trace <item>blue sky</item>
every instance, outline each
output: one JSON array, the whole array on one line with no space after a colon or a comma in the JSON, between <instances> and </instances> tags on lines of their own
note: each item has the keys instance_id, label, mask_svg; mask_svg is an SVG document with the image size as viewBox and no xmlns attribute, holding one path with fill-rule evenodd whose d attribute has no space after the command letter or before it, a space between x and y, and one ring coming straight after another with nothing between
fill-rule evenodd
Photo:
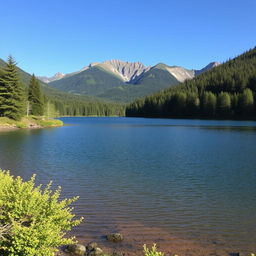
<instances>
[{"instance_id":1,"label":"blue sky","mask_svg":"<svg viewBox=\"0 0 256 256\"><path fill-rule=\"evenodd\" d=\"M92 62L99 62L111 59L120 59L126 61L138 61L151 66L161 62L171 65L179 65L188 68L200 69L212 61L224 61L235 56L256 45L256 0L216 0L212 1L206 0L128 0L124 1L118 0L42 0L10 0L6 1L2 0L0 20L1 27L0 36L0 58L6 59L9 54L13 55L20 67L30 73L51 76L58 71L68 73L78 70Z\"/></svg>"}]
</instances>

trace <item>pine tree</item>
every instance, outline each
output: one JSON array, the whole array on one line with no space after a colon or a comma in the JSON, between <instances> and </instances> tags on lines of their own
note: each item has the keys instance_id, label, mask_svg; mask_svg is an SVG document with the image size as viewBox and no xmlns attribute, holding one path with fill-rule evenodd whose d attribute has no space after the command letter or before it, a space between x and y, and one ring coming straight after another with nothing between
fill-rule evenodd
<instances>
[{"instance_id":1,"label":"pine tree","mask_svg":"<svg viewBox=\"0 0 256 256\"><path fill-rule=\"evenodd\" d=\"M251 90L247 88L238 96L240 96L239 99L240 110L241 110L243 115L247 116L251 116L253 114L254 104L254 98L253 94Z\"/></svg>"},{"instance_id":2,"label":"pine tree","mask_svg":"<svg viewBox=\"0 0 256 256\"><path fill-rule=\"evenodd\" d=\"M213 117L215 116L216 106L217 98L216 100L216 95L211 92L205 92L203 96L202 105L203 112L204 116L209 117Z\"/></svg>"},{"instance_id":3,"label":"pine tree","mask_svg":"<svg viewBox=\"0 0 256 256\"><path fill-rule=\"evenodd\" d=\"M43 115L44 106L43 101L43 96L41 90L40 85L34 74L33 74L30 81L29 88L28 97L30 112L30 114L39 116Z\"/></svg>"},{"instance_id":4,"label":"pine tree","mask_svg":"<svg viewBox=\"0 0 256 256\"><path fill-rule=\"evenodd\" d=\"M22 84L19 79L18 70L17 72L16 64L12 56L9 56L8 61L6 65L3 69L1 73L0 80L0 116L2 116L17 120L19 120L24 114L24 108L25 104L24 98L25 100L24 93L24 88Z\"/></svg>"},{"instance_id":5,"label":"pine tree","mask_svg":"<svg viewBox=\"0 0 256 256\"><path fill-rule=\"evenodd\" d=\"M217 100L217 106L218 114L223 117L227 117L230 113L231 105L231 100L230 95L226 92L222 92L218 95Z\"/></svg>"}]
</instances>

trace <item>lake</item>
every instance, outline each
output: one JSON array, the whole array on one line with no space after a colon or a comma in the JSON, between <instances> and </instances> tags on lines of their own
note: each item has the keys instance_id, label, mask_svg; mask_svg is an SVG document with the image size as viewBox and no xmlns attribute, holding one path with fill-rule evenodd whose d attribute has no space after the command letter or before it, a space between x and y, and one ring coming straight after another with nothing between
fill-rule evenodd
<instances>
[{"instance_id":1,"label":"lake","mask_svg":"<svg viewBox=\"0 0 256 256\"><path fill-rule=\"evenodd\" d=\"M139 254L144 243L150 245L155 241L166 254L176 253L180 255L225 255L232 252L256 252L256 122L248 121L219 121L197 120L94 117L60 118L66 125L58 128L13 131L0 133L0 168L12 170L12 174L28 179L33 173L37 173L37 182L45 184L52 180L55 186L62 185L62 196L69 197L79 195L80 199L74 204L76 215L85 217L85 221L73 231L80 242L97 241L103 248L125 252L129 255ZM117 231L123 233L125 240L120 244L112 245L105 241L105 234Z\"/></svg>"}]
</instances>

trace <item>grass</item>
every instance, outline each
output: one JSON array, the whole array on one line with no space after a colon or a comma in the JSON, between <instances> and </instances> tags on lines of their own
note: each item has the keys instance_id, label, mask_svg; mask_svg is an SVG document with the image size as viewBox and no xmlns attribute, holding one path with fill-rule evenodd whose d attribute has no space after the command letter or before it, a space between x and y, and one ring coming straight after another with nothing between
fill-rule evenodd
<instances>
[{"instance_id":1,"label":"grass","mask_svg":"<svg viewBox=\"0 0 256 256\"><path fill-rule=\"evenodd\" d=\"M45 127L49 127L62 126L63 124L64 123L60 120L52 119L47 119L45 120L37 120L37 122L40 126Z\"/></svg>"},{"instance_id":2,"label":"grass","mask_svg":"<svg viewBox=\"0 0 256 256\"><path fill-rule=\"evenodd\" d=\"M45 117L33 116L27 116L29 117L24 117L19 121L14 120L6 117L0 117L0 128L21 128L19 129L26 128L40 128L53 127L62 126L63 124L63 122L59 120L53 119L46 119Z\"/></svg>"}]
</instances>

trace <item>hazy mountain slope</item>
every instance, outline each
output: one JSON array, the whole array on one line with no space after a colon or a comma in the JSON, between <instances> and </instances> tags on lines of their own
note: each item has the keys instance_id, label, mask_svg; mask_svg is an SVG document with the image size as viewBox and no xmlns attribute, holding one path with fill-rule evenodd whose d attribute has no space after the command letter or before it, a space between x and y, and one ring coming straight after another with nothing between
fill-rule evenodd
<instances>
[{"instance_id":1,"label":"hazy mountain slope","mask_svg":"<svg viewBox=\"0 0 256 256\"><path fill-rule=\"evenodd\" d=\"M200 75L200 74L209 70L220 65L220 63L218 62L212 62L210 63L206 66L200 70L195 70L195 76Z\"/></svg>"},{"instance_id":2,"label":"hazy mountain slope","mask_svg":"<svg viewBox=\"0 0 256 256\"><path fill-rule=\"evenodd\" d=\"M52 87L68 92L91 95L98 95L109 89L120 86L124 86L125 84L121 79L109 72L106 72L102 67L95 66L88 69L71 76L65 77L59 80L54 81L49 83Z\"/></svg>"},{"instance_id":3,"label":"hazy mountain slope","mask_svg":"<svg viewBox=\"0 0 256 256\"><path fill-rule=\"evenodd\" d=\"M85 67L79 71L64 75L61 73L57 73L53 78L47 78L49 81L55 79L49 83L49 85L62 91L95 96L109 100L121 102L129 102L134 100L134 99L146 96L160 90L170 87L186 80L191 79L197 75L217 65L216 63L211 63L201 70L189 70L182 67L174 66L169 66L162 63L156 65L152 67L147 67L139 62L126 62L119 60L111 60L100 63L92 63Z\"/></svg>"},{"instance_id":4,"label":"hazy mountain slope","mask_svg":"<svg viewBox=\"0 0 256 256\"><path fill-rule=\"evenodd\" d=\"M143 85L153 89L157 87L160 89L162 89L175 84L179 83L179 80L168 71L168 66L164 64L157 64L157 65L153 67L142 76L136 81L136 85Z\"/></svg>"},{"instance_id":5,"label":"hazy mountain slope","mask_svg":"<svg viewBox=\"0 0 256 256\"><path fill-rule=\"evenodd\" d=\"M162 64L158 64L150 69L146 72L141 75L134 84L127 84L124 86L119 87L108 90L98 96L106 99L110 99L114 101L123 102L130 102L135 99L148 95L160 90L170 87L170 86L178 84L179 82L175 77L166 70L166 65Z\"/></svg>"},{"instance_id":6,"label":"hazy mountain slope","mask_svg":"<svg viewBox=\"0 0 256 256\"><path fill-rule=\"evenodd\" d=\"M41 76L37 76L37 79L45 83L48 83L53 81L58 80L64 77L66 75L63 73L59 72L57 73L53 76L51 77Z\"/></svg>"},{"instance_id":7,"label":"hazy mountain slope","mask_svg":"<svg viewBox=\"0 0 256 256\"><path fill-rule=\"evenodd\" d=\"M48 85L63 91L95 96L106 99L121 102L129 102L139 97L142 97L180 82L166 69L166 65L162 64L157 65L151 68L147 68L140 63L129 63L116 60L92 65L85 70L52 82Z\"/></svg>"}]
</instances>

